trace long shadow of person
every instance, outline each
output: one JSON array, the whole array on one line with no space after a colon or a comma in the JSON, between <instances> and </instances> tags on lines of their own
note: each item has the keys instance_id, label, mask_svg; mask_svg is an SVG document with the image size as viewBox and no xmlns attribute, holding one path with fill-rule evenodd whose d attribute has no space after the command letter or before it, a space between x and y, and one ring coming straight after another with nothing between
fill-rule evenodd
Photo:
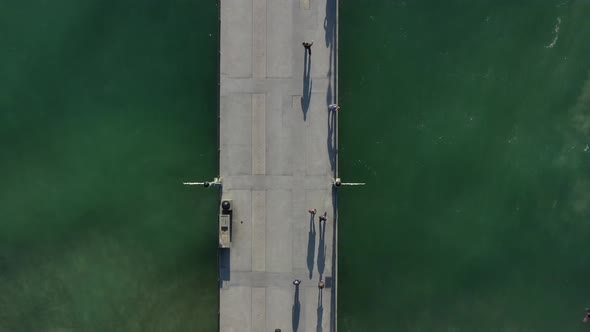
<instances>
[{"instance_id":1,"label":"long shadow of person","mask_svg":"<svg viewBox=\"0 0 590 332\"><path fill-rule=\"evenodd\" d=\"M320 274L320 278L321 278L324 272L325 266L325 258L326 254L325 241L325 233L327 220L319 223L319 234L318 255L317 259L318 273ZM325 213L324 216L326 215Z\"/></svg>"},{"instance_id":2,"label":"long shadow of person","mask_svg":"<svg viewBox=\"0 0 590 332\"><path fill-rule=\"evenodd\" d=\"M301 105L304 118L305 122L307 114L309 108L311 96L312 86L313 83L311 79L311 55L308 55L308 51L305 49L304 66L303 87L303 91L301 99Z\"/></svg>"},{"instance_id":3,"label":"long shadow of person","mask_svg":"<svg viewBox=\"0 0 590 332\"><path fill-rule=\"evenodd\" d=\"M311 215L310 220L310 229L308 235L307 261L307 265L309 272L309 279L312 279L312 275L313 271L315 255L315 243L316 233L314 219L314 215Z\"/></svg>"},{"instance_id":4,"label":"long shadow of person","mask_svg":"<svg viewBox=\"0 0 590 332\"><path fill-rule=\"evenodd\" d=\"M294 332L296 332L297 331L299 326L300 312L301 307L299 299L299 286L296 286L294 299L294 303L292 309L292 327Z\"/></svg>"},{"instance_id":5,"label":"long shadow of person","mask_svg":"<svg viewBox=\"0 0 590 332\"><path fill-rule=\"evenodd\" d=\"M322 326L323 316L322 294L322 291L320 288L318 295L317 317L316 330L318 332L322 332L323 330Z\"/></svg>"},{"instance_id":6,"label":"long shadow of person","mask_svg":"<svg viewBox=\"0 0 590 332\"><path fill-rule=\"evenodd\" d=\"M337 111L332 111L328 110L328 122L327 141L328 155L332 170L336 169L335 168L336 158L336 151L337 141L335 129L336 129L336 121Z\"/></svg>"}]
</instances>

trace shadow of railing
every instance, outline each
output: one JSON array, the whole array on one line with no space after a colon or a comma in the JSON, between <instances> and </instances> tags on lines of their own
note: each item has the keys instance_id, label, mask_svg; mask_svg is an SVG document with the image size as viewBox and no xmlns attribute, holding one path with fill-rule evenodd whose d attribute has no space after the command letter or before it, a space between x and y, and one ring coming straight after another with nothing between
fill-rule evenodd
<instances>
[{"instance_id":1,"label":"shadow of railing","mask_svg":"<svg viewBox=\"0 0 590 332\"><path fill-rule=\"evenodd\" d=\"M329 49L329 67L327 75L328 79L328 86L326 96L326 106L336 103L337 99L337 30L337 0L326 0L326 15L324 20L325 40L326 45ZM328 155L330 162L332 171L336 173L337 161L337 112L328 112L328 138L327 142L328 146Z\"/></svg>"},{"instance_id":2,"label":"shadow of railing","mask_svg":"<svg viewBox=\"0 0 590 332\"><path fill-rule=\"evenodd\" d=\"M326 108L331 104L336 104L338 100L338 69L337 44L338 40L337 36L338 16L338 0L326 0L326 9L324 22L325 38L326 45L329 49L329 66L328 77L329 83L326 96ZM336 284L337 270L337 234L338 212L337 191L333 186L332 191L333 221L334 233L333 231L332 263L332 278L329 289L330 289L331 305L330 310L331 314L330 321L330 332L335 332L337 328L336 316L337 304ZM338 129L338 111L328 111L328 136L327 140L328 150L328 154L334 178L338 178L338 144L339 140ZM320 322L319 318L323 313L323 307L321 312L318 306L318 322ZM321 331L321 323L319 323L316 331Z\"/></svg>"},{"instance_id":3,"label":"shadow of railing","mask_svg":"<svg viewBox=\"0 0 590 332\"><path fill-rule=\"evenodd\" d=\"M230 249L218 249L219 251L218 255L219 263L219 276L221 281L229 281L230 279Z\"/></svg>"},{"instance_id":4,"label":"shadow of railing","mask_svg":"<svg viewBox=\"0 0 590 332\"><path fill-rule=\"evenodd\" d=\"M331 280L326 279L326 283L327 289L330 289L331 306L330 309L332 314L330 318L330 332L335 332L337 328L336 316L337 304L337 291L336 287L337 281L337 263L338 255L337 250L338 248L337 243L338 215L338 210L337 189L332 186L333 225L333 233L332 260L331 264L332 276Z\"/></svg>"}]
</instances>

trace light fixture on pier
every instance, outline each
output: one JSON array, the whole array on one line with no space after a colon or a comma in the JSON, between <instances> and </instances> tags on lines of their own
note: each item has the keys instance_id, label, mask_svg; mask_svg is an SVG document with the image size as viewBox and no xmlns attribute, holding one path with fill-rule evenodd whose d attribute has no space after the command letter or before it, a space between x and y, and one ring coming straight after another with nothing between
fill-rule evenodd
<instances>
[{"instance_id":1,"label":"light fixture on pier","mask_svg":"<svg viewBox=\"0 0 590 332\"><path fill-rule=\"evenodd\" d=\"M196 182L183 182L184 185L200 185L206 188L210 187L211 186L221 186L222 184L222 178L220 177L216 177L212 180L214 181Z\"/></svg>"},{"instance_id":2,"label":"light fixture on pier","mask_svg":"<svg viewBox=\"0 0 590 332\"><path fill-rule=\"evenodd\" d=\"M365 183L343 183L341 179L342 178L336 177L338 178L332 178L333 185L337 188L338 188L344 185L345 186L361 186L367 184Z\"/></svg>"}]
</instances>

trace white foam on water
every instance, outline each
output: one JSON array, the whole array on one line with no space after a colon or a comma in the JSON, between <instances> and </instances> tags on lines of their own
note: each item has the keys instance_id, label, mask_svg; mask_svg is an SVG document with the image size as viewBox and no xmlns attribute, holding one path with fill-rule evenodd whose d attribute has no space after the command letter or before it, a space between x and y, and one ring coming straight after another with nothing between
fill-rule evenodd
<instances>
[{"instance_id":1,"label":"white foam on water","mask_svg":"<svg viewBox=\"0 0 590 332\"><path fill-rule=\"evenodd\" d=\"M556 7L558 7L558 8L566 5L570 2L568 1L564 1L564 2L557 4Z\"/></svg>"},{"instance_id":2,"label":"white foam on water","mask_svg":"<svg viewBox=\"0 0 590 332\"><path fill-rule=\"evenodd\" d=\"M377 172L369 165L365 161L361 160L356 160L352 163L354 164L358 164L365 168L366 170L370 172L375 176L377 175Z\"/></svg>"},{"instance_id":3,"label":"white foam on water","mask_svg":"<svg viewBox=\"0 0 590 332\"><path fill-rule=\"evenodd\" d=\"M557 22L554 28L554 37L551 43L550 44L545 46L545 48L553 48L558 40L560 27L561 23L561 19L559 16L557 19Z\"/></svg>"}]
</instances>

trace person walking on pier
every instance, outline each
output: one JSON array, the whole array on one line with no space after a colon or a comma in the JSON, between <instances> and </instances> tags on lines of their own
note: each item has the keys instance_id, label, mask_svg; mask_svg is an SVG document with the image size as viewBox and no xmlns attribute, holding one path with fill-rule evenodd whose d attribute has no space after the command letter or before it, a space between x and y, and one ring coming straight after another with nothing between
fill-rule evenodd
<instances>
[{"instance_id":1,"label":"person walking on pier","mask_svg":"<svg viewBox=\"0 0 590 332\"><path fill-rule=\"evenodd\" d=\"M327 217L324 215L323 215L319 217L319 220L320 222L325 221L323 222L327 221Z\"/></svg>"},{"instance_id":2,"label":"person walking on pier","mask_svg":"<svg viewBox=\"0 0 590 332\"><path fill-rule=\"evenodd\" d=\"M340 106L336 104L331 104L328 107L330 112L331 111L338 111L340 108Z\"/></svg>"},{"instance_id":3,"label":"person walking on pier","mask_svg":"<svg viewBox=\"0 0 590 332\"><path fill-rule=\"evenodd\" d=\"M308 211L311 215L315 215L317 212L318 211L314 208L310 209Z\"/></svg>"},{"instance_id":4,"label":"person walking on pier","mask_svg":"<svg viewBox=\"0 0 590 332\"><path fill-rule=\"evenodd\" d=\"M318 284L318 288L321 290L325 288L325 284L323 280L321 278Z\"/></svg>"},{"instance_id":5,"label":"person walking on pier","mask_svg":"<svg viewBox=\"0 0 590 332\"><path fill-rule=\"evenodd\" d=\"M296 287L300 285L301 281L297 279L296 278L293 282L293 283Z\"/></svg>"},{"instance_id":6,"label":"person walking on pier","mask_svg":"<svg viewBox=\"0 0 590 332\"><path fill-rule=\"evenodd\" d=\"M302 44L304 47L306 51L307 52L308 52L311 57L311 47L313 44L313 42L314 44L313 39L311 43L307 42L303 42Z\"/></svg>"}]
</instances>

